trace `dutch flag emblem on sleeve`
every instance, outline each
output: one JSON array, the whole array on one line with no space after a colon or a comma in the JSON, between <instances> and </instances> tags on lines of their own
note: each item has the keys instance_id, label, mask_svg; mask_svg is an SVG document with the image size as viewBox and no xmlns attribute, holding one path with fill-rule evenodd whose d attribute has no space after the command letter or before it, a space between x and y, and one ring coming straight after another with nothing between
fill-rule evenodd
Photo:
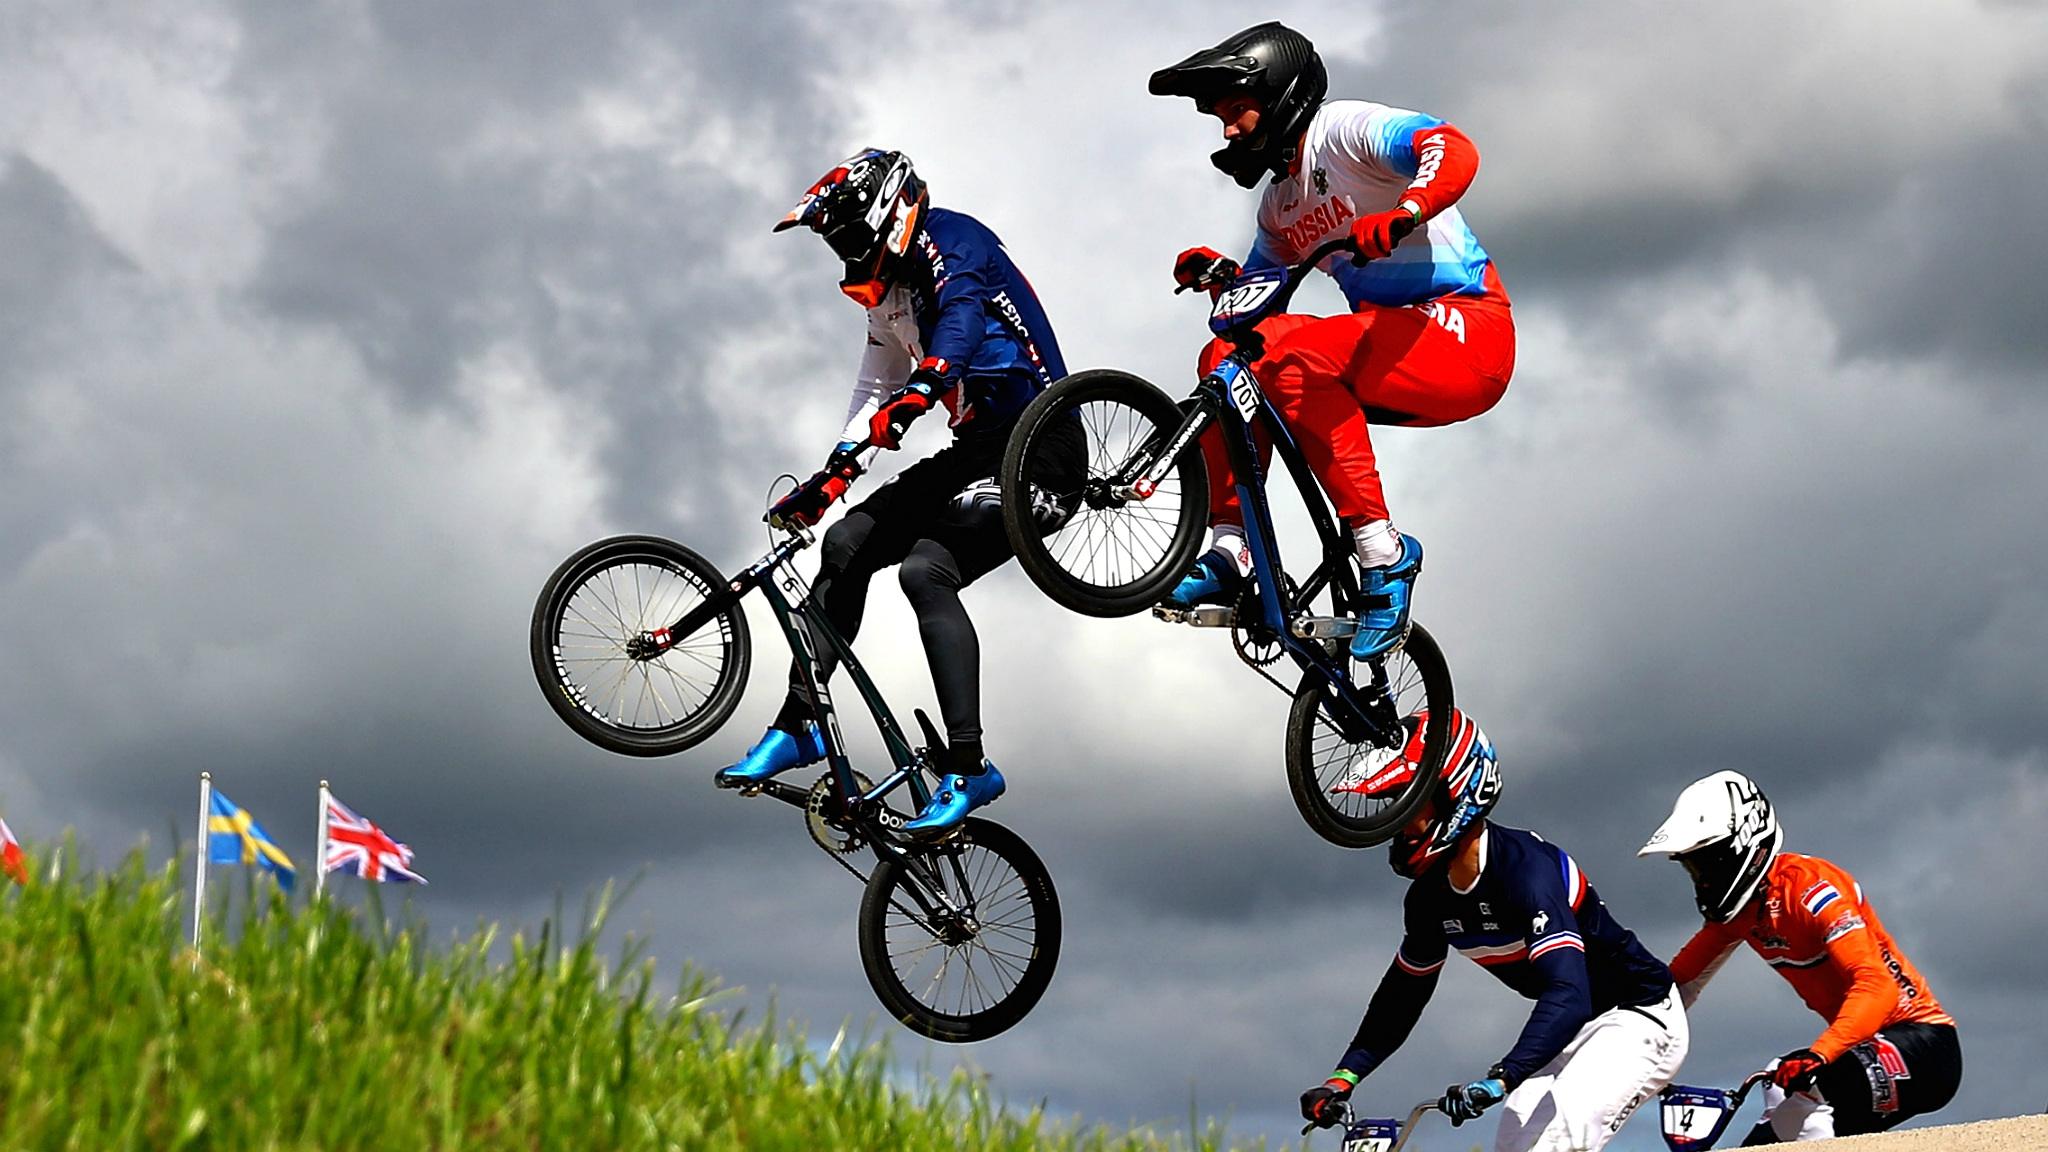
<instances>
[{"instance_id":1,"label":"dutch flag emblem on sleeve","mask_svg":"<svg viewBox=\"0 0 2048 1152\"><path fill-rule=\"evenodd\" d=\"M1840 892L1830 883L1824 881L1808 889L1802 899L1802 903L1809 915L1818 916L1821 911L1840 899Z\"/></svg>"}]
</instances>

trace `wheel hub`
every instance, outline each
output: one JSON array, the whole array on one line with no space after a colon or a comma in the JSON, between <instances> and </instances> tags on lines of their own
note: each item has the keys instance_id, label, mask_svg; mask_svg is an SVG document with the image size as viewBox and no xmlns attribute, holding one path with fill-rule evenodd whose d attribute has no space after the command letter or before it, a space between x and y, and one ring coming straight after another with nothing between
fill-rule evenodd
<instances>
[{"instance_id":1,"label":"wheel hub","mask_svg":"<svg viewBox=\"0 0 2048 1152\"><path fill-rule=\"evenodd\" d=\"M1090 481L1083 489L1083 503L1091 509L1099 511L1122 507L1127 502L1114 492L1112 486L1107 479Z\"/></svg>"},{"instance_id":2,"label":"wheel hub","mask_svg":"<svg viewBox=\"0 0 2048 1152\"><path fill-rule=\"evenodd\" d=\"M979 926L971 917L964 916L948 916L934 925L940 940L948 947L960 947L974 940L978 936Z\"/></svg>"}]
</instances>

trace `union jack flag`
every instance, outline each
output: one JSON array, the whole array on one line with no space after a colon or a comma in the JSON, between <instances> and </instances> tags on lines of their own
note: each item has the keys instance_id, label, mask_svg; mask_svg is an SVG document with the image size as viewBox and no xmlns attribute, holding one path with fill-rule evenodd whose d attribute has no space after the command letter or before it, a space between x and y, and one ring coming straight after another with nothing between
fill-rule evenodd
<instances>
[{"instance_id":1,"label":"union jack flag","mask_svg":"<svg viewBox=\"0 0 2048 1152\"><path fill-rule=\"evenodd\" d=\"M322 867L324 872L356 875L372 882L408 882L426 884L426 879L410 868L414 853L410 847L393 839L371 822L356 813L329 794L326 798L324 812L326 849Z\"/></svg>"}]
</instances>

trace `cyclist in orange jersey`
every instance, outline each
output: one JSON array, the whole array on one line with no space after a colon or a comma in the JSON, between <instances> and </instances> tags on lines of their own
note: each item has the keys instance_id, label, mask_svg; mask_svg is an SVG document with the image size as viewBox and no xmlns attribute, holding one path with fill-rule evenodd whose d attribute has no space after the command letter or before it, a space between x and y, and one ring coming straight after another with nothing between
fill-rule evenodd
<instances>
[{"instance_id":1,"label":"cyclist in orange jersey","mask_svg":"<svg viewBox=\"0 0 2048 1152\"><path fill-rule=\"evenodd\" d=\"M1637 855L1670 855L1687 868L1704 924L1669 965L1688 1009L1719 967L1744 942L1787 980L1807 1005L1830 1023L1817 1039L1774 1062L1764 1116L1743 1146L1879 1132L1948 1104L1960 1083L1961 1055L1955 1023L1891 937L1852 876L1823 858L1782 852L1782 831L1769 802L1755 783L1737 772L1719 772L1694 783L1681 793L1670 816Z\"/></svg>"}]
</instances>

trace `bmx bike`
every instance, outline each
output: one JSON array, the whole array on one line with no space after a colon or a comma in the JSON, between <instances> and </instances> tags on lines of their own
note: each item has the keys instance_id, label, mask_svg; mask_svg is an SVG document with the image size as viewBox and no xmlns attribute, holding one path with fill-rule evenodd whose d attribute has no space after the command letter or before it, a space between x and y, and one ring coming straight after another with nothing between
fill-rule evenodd
<instances>
[{"instance_id":1,"label":"bmx bike","mask_svg":"<svg viewBox=\"0 0 2048 1152\"><path fill-rule=\"evenodd\" d=\"M1326 840L1349 849L1370 847L1390 840L1439 787L1454 705L1451 673L1437 643L1418 623L1394 649L1373 660L1354 662L1347 651L1360 612L1376 606L1362 591L1355 548L1251 367L1264 351L1258 322L1284 311L1298 285L1321 260L1356 247L1346 238L1321 245L1301 265L1245 272L1214 301L1209 327L1232 346L1181 405L1140 377L1110 368L1077 372L1046 389L1020 414L999 472L1007 532L1022 569L1050 599L1076 612L1103 617L1130 615L1155 605L1193 566L1208 526L1208 477L1197 439L1211 427L1221 434L1244 515L1253 573L1236 605L1153 611L1167 621L1230 629L1240 658L1293 698L1285 742L1285 767L1293 800L1306 823ZM1319 560L1299 582L1282 565L1256 436L1263 432L1298 488L1320 541ZM1086 470L1080 477L1055 440L1077 424L1086 432ZM1423 729L1423 759L1415 772L1388 772L1418 725ZM1067 515L1054 531L1030 514L1033 498L1055 502ZM1286 655L1302 674L1293 688L1266 671Z\"/></svg>"},{"instance_id":2,"label":"bmx bike","mask_svg":"<svg viewBox=\"0 0 2048 1152\"><path fill-rule=\"evenodd\" d=\"M973 1042L997 1035L1023 1019L1048 989L1061 945L1061 910L1049 871L1021 836L994 822L971 817L939 839L907 835L904 822L927 805L945 764L943 739L922 709L913 710L925 743L914 748L849 645L814 606L791 561L816 539L805 526L785 522L771 532L771 551L728 580L703 556L678 543L649 535L618 536L591 543L565 560L548 579L535 604L529 637L533 671L552 709L579 736L614 753L644 757L674 754L699 744L729 720L743 693L751 662L751 641L742 600L757 591L766 599L801 671L827 750L825 771L807 787L772 778L740 791L772 797L802 810L811 837L828 855L865 884L858 920L859 950L866 976L883 1007L914 1032L945 1042ZM831 646L879 729L893 766L878 782L854 769L817 658L822 644ZM866 848L875 866L865 875L854 862ZM891 801L907 794L908 814Z\"/></svg>"}]
</instances>

